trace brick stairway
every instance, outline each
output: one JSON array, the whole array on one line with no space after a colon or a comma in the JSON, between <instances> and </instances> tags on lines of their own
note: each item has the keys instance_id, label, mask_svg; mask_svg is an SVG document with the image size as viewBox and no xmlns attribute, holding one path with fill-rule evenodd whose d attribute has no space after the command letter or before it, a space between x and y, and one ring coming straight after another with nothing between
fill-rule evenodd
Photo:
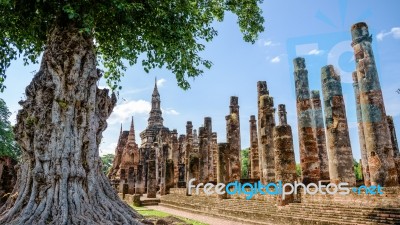
<instances>
[{"instance_id":1,"label":"brick stairway","mask_svg":"<svg viewBox=\"0 0 400 225\"><path fill-rule=\"evenodd\" d=\"M309 203L293 203L283 207L275 207L274 202L268 201L237 199L227 199L221 200L213 196L196 195L190 196L172 191L170 195L162 196L160 205L173 208L202 214L211 215L243 222L247 224L313 224L324 225L349 224L353 225L358 224L400 224L400 208L386 208L372 207L348 206L337 204Z\"/></svg>"},{"instance_id":2,"label":"brick stairway","mask_svg":"<svg viewBox=\"0 0 400 225\"><path fill-rule=\"evenodd\" d=\"M147 194L143 194L145 195L140 196L140 205L143 206L151 206L158 205L160 202L160 197L158 194L156 198L147 198ZM122 193L118 193L119 197L123 200L130 205L133 204L134 206L134 195L126 194L124 199Z\"/></svg>"},{"instance_id":3,"label":"brick stairway","mask_svg":"<svg viewBox=\"0 0 400 225\"><path fill-rule=\"evenodd\" d=\"M142 200L141 198L141 205L144 206L149 206L158 205L160 203L160 199L144 199Z\"/></svg>"}]
</instances>

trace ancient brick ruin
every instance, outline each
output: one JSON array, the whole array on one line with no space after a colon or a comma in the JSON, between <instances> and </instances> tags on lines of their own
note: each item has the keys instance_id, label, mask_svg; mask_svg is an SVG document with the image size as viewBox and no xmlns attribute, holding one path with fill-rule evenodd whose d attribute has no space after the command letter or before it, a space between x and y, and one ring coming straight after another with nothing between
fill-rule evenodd
<instances>
[{"instance_id":1,"label":"ancient brick ruin","mask_svg":"<svg viewBox=\"0 0 400 225\"><path fill-rule=\"evenodd\" d=\"M312 90L311 93L311 99L314 118L313 116L313 128L314 134L316 138L318 150L318 154L320 163L320 179L323 180L328 180L330 179L329 172L329 166L327 150L326 143L326 139L324 122L323 117L322 106L321 101L320 94L318 90Z\"/></svg>"},{"instance_id":2,"label":"ancient brick ruin","mask_svg":"<svg viewBox=\"0 0 400 225\"><path fill-rule=\"evenodd\" d=\"M394 186L399 184L395 163L393 147L391 140L384 103L377 70L371 45L372 41L372 37L369 33L367 24L362 22L353 25L351 29L352 41L352 46L354 50L356 65L356 78L358 90L356 91L359 101L358 113L360 114L361 124L364 135L366 153L367 157L367 162L362 164L368 168L371 185Z\"/></svg>"},{"instance_id":3,"label":"ancient brick ruin","mask_svg":"<svg viewBox=\"0 0 400 225\"><path fill-rule=\"evenodd\" d=\"M396 131L394 126L393 117L391 116L387 116L387 120L390 134L392 144L394 153L395 167L396 165L398 178L399 184L400 182L400 153L398 145L398 143L396 135Z\"/></svg>"},{"instance_id":4,"label":"ancient brick ruin","mask_svg":"<svg viewBox=\"0 0 400 225\"><path fill-rule=\"evenodd\" d=\"M188 121L186 127L186 135L179 135L176 129L171 131L163 125L160 94L155 83L151 101L151 110L149 114L148 125L146 129L140 133L141 141L140 147L136 142L133 117L129 131L123 131L121 125L121 130L113 164L108 176L115 187L118 191L124 194L147 194L147 198L156 198L157 193L164 195L169 193L169 189L175 187L185 187L188 180L195 178L195 183L203 182L204 183L217 181L217 164L218 152L217 133L212 132L212 120L209 116L204 118L204 126L199 128L199 133L197 136L197 130L193 128L192 122ZM229 117L227 127L232 148L228 150L233 154L228 155L229 169L229 179L240 180L240 135L239 114L238 97L232 97Z\"/></svg>"},{"instance_id":5,"label":"ancient brick ruin","mask_svg":"<svg viewBox=\"0 0 400 225\"><path fill-rule=\"evenodd\" d=\"M12 158L8 156L4 156L0 157L0 207L4 204L14 188L15 183L16 185L17 175L17 169L15 168L17 165L17 161Z\"/></svg>"},{"instance_id":6,"label":"ancient brick ruin","mask_svg":"<svg viewBox=\"0 0 400 225\"><path fill-rule=\"evenodd\" d=\"M241 146L240 125L239 108L238 101L238 97L232 96L230 100L230 114L226 116L226 129L227 141L229 144L229 150L225 154L227 165L227 181L231 182L237 180L239 181L241 177Z\"/></svg>"},{"instance_id":7,"label":"ancient brick ruin","mask_svg":"<svg viewBox=\"0 0 400 225\"><path fill-rule=\"evenodd\" d=\"M251 115L249 120L250 124L250 154L249 158L250 162L250 178L253 179L260 179L259 151L258 146L257 124L257 123L256 119L254 115Z\"/></svg>"},{"instance_id":8,"label":"ancient brick ruin","mask_svg":"<svg viewBox=\"0 0 400 225\"><path fill-rule=\"evenodd\" d=\"M274 182L275 178L274 167L275 166L274 159L273 136L273 128L275 125L275 111L273 99L269 94L266 81L257 81L258 103L258 132L259 160L259 166L261 170L260 175L261 181L265 183L270 182Z\"/></svg>"},{"instance_id":9,"label":"ancient brick ruin","mask_svg":"<svg viewBox=\"0 0 400 225\"><path fill-rule=\"evenodd\" d=\"M321 78L324 103L327 140L329 163L329 171L331 183L339 184L341 182L346 182L355 187L356 181L353 166L353 156L351 148L345 105L343 97L340 76L335 71L332 65L321 67Z\"/></svg>"},{"instance_id":10,"label":"ancient brick ruin","mask_svg":"<svg viewBox=\"0 0 400 225\"><path fill-rule=\"evenodd\" d=\"M184 168L181 167L183 150L177 138L177 130L170 131L167 127L163 126L160 95L156 83L155 85L151 101L151 109L148 121L148 125L146 129L140 133L141 141L140 147L136 144L135 137L135 132L132 119L131 127L129 132L120 130L121 132L112 169L108 175L111 180L118 189L122 192L126 191L129 194L142 194L147 193L147 198L155 197L158 191L163 194L167 194L169 189L176 186L179 182L179 176Z\"/></svg>"},{"instance_id":11,"label":"ancient brick ruin","mask_svg":"<svg viewBox=\"0 0 400 225\"><path fill-rule=\"evenodd\" d=\"M305 59L300 57L293 59L298 127L299 143L293 143L292 129L287 120L285 104L279 104L277 108L278 125L275 121L275 113L274 100L268 90L266 81L257 81L257 116L251 115L249 121L250 132L249 179L241 178L241 144L239 98L235 96L230 97L229 114L225 117L226 125L226 143L218 143L216 134L212 128L212 118L204 117L204 123L196 130L191 121L187 121L185 134L178 135L177 130L170 131L164 127L160 107L160 98L156 85L152 97L152 108L147 129L141 133L142 144L138 147L135 142L133 121L130 131L121 131L113 168L110 173L112 180L121 192L141 194L147 193L147 197L154 197L160 192L162 205L188 210L197 213L201 212L243 219L243 221L270 222L278 224L337 224L344 223L351 217L351 224L382 223L400 224L399 197L400 199L400 154L393 119L385 113L382 94L371 48L371 39L365 22L352 26L353 45L357 70L353 74L353 85L355 94L358 130L360 145L363 182L367 186L380 184L385 187L385 195L371 195L352 192L347 195L336 194L330 195L325 194L307 195L301 193L282 196L255 194L252 201L247 201L245 194L231 195L205 195L201 190L199 195L189 195L186 185L190 179L195 178L194 185L199 184L229 183L234 181L256 183L260 181L265 184L271 182L294 183L300 181L306 185L312 183L332 183L347 182L352 187L357 186L353 164L353 155L346 112L340 78L332 65L322 67L321 72L322 90L310 90ZM294 144L299 145L301 173L301 179L297 177ZM318 210L318 217L313 213Z\"/></svg>"},{"instance_id":12,"label":"ancient brick ruin","mask_svg":"<svg viewBox=\"0 0 400 225\"><path fill-rule=\"evenodd\" d=\"M308 72L306 68L305 59L300 57L293 60L294 66L294 71L296 95L299 140L300 162L302 173L302 182L306 184L311 183L317 183L321 177L321 162L319 159L319 151L314 130L314 118L311 99L310 100L310 95L308 79Z\"/></svg>"},{"instance_id":13,"label":"ancient brick ruin","mask_svg":"<svg viewBox=\"0 0 400 225\"><path fill-rule=\"evenodd\" d=\"M274 147L275 167L275 177L276 181L282 181L282 183L293 183L297 178L295 157L293 145L293 138L292 133L291 126L287 124L286 107L281 103L278 107L279 125L274 127L273 134ZM294 195L292 194L284 197L286 198L282 200L282 196L277 196L277 206L283 206L294 201ZM286 191L290 191L288 186Z\"/></svg>"},{"instance_id":14,"label":"ancient brick ruin","mask_svg":"<svg viewBox=\"0 0 400 225\"><path fill-rule=\"evenodd\" d=\"M366 186L370 186L371 182L369 173L367 152L364 133L364 129L362 119L360 100L359 89L358 81L357 76L357 72L353 72L352 74L353 82L353 86L355 94L356 106L357 119L358 131L359 141L360 145L361 159L362 171L364 183Z\"/></svg>"}]
</instances>

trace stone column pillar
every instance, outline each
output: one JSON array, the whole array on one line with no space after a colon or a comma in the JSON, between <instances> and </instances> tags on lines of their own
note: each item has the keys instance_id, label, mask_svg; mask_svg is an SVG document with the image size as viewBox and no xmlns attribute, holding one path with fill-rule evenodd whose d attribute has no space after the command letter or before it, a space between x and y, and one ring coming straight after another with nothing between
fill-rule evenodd
<instances>
[{"instance_id":1,"label":"stone column pillar","mask_svg":"<svg viewBox=\"0 0 400 225\"><path fill-rule=\"evenodd\" d=\"M140 195L145 193L145 182L143 170L143 165L141 164L139 164L138 167L136 174L135 187L135 194L139 194Z\"/></svg>"},{"instance_id":2,"label":"stone column pillar","mask_svg":"<svg viewBox=\"0 0 400 225\"><path fill-rule=\"evenodd\" d=\"M274 149L275 165L275 181L282 181L282 183L293 183L297 180L296 167L295 157L293 145L293 138L292 133L291 126L287 124L286 112L285 105L281 104L278 107L279 121L279 125L274 127L273 133L273 137L275 150ZM292 194L290 195L285 195L284 200L282 195L277 196L277 206L283 206L294 201L294 195ZM287 192L290 192L290 187L285 187Z\"/></svg>"},{"instance_id":3,"label":"stone column pillar","mask_svg":"<svg viewBox=\"0 0 400 225\"><path fill-rule=\"evenodd\" d=\"M136 173L135 188L135 193L141 195L147 192L146 188L147 182L147 168L148 170L147 163L147 158L150 150L146 148L140 148L139 151L139 161L138 168Z\"/></svg>"},{"instance_id":4,"label":"stone column pillar","mask_svg":"<svg viewBox=\"0 0 400 225\"><path fill-rule=\"evenodd\" d=\"M251 115L249 120L250 124L250 161L251 165L250 172L250 178L253 179L260 179L259 157L258 146L257 127L257 123L254 115Z\"/></svg>"},{"instance_id":5,"label":"stone column pillar","mask_svg":"<svg viewBox=\"0 0 400 225\"><path fill-rule=\"evenodd\" d=\"M353 72L352 74L353 82L353 86L355 94L357 119L358 131L360 147L361 157L362 170L364 183L366 186L370 186L371 184L369 170L368 164L368 160L364 134L364 130L363 126L362 117L361 106L360 101L359 86L357 76L357 72Z\"/></svg>"},{"instance_id":6,"label":"stone column pillar","mask_svg":"<svg viewBox=\"0 0 400 225\"><path fill-rule=\"evenodd\" d=\"M185 147L186 139L186 135L180 135L178 141L179 144L178 147L179 156L178 157L179 163L185 164L185 157L186 157L185 155L186 151Z\"/></svg>"},{"instance_id":7,"label":"stone column pillar","mask_svg":"<svg viewBox=\"0 0 400 225\"><path fill-rule=\"evenodd\" d=\"M210 117L205 117L204 120L204 124L205 134L207 138L207 172L206 177L208 182L213 181L214 181L213 164L213 142L212 144L213 138L212 133L213 135L212 128L212 118Z\"/></svg>"},{"instance_id":8,"label":"stone column pillar","mask_svg":"<svg viewBox=\"0 0 400 225\"><path fill-rule=\"evenodd\" d=\"M387 116L387 121L390 134L390 136L391 142L393 147L394 157L399 157L400 155L398 144L397 138L396 135L396 131L394 125L393 117L391 116Z\"/></svg>"},{"instance_id":9,"label":"stone column pillar","mask_svg":"<svg viewBox=\"0 0 400 225\"><path fill-rule=\"evenodd\" d=\"M178 134L176 129L174 129L171 133L172 157L172 159L174 167L173 169L174 173L174 178L173 182L174 186L176 186L178 182L178 178L179 170L178 166L179 162L179 147Z\"/></svg>"},{"instance_id":10,"label":"stone column pillar","mask_svg":"<svg viewBox=\"0 0 400 225\"><path fill-rule=\"evenodd\" d=\"M240 156L241 148L240 125L239 112L238 97L232 96L230 100L230 115L226 116L227 125L227 141L230 147L229 156L229 166L230 170L228 172L230 181L240 180L241 176L241 154Z\"/></svg>"},{"instance_id":11,"label":"stone column pillar","mask_svg":"<svg viewBox=\"0 0 400 225\"><path fill-rule=\"evenodd\" d=\"M185 164L180 164L178 165L179 169L179 175L177 187L179 188L183 188L186 187L185 174Z\"/></svg>"},{"instance_id":12,"label":"stone column pillar","mask_svg":"<svg viewBox=\"0 0 400 225\"><path fill-rule=\"evenodd\" d=\"M126 200L125 195L128 194L128 190L129 188L127 183L123 183L122 190L122 199Z\"/></svg>"},{"instance_id":13,"label":"stone column pillar","mask_svg":"<svg viewBox=\"0 0 400 225\"><path fill-rule=\"evenodd\" d=\"M192 179L192 174L191 174L189 169L190 159L190 153L192 152L193 144L193 126L191 121L187 121L186 128L186 139L184 144L185 152L185 164L186 182L187 184L189 180Z\"/></svg>"},{"instance_id":14,"label":"stone column pillar","mask_svg":"<svg viewBox=\"0 0 400 225\"><path fill-rule=\"evenodd\" d=\"M320 162L320 179L323 180L328 180L330 179L329 174L329 167L328 156L327 152L326 143L325 128L323 120L323 114L321 104L320 94L318 90L315 90L311 91L311 100L313 111L314 120L313 118L314 125L313 123L313 128L317 143L319 160Z\"/></svg>"},{"instance_id":15,"label":"stone column pillar","mask_svg":"<svg viewBox=\"0 0 400 225\"><path fill-rule=\"evenodd\" d=\"M200 159L199 182L203 183L207 183L208 181L208 139L205 128L204 127L200 127L199 130L199 151Z\"/></svg>"},{"instance_id":16,"label":"stone column pillar","mask_svg":"<svg viewBox=\"0 0 400 225\"><path fill-rule=\"evenodd\" d=\"M320 179L321 172L320 171L320 162L319 158L317 142L313 130L313 117L312 104L310 100L310 94L308 80L308 71L307 71L304 58L298 57L293 60L294 66L294 73L296 93L296 99L298 122L299 147L300 153L300 162L302 173L302 182L307 185L309 183L317 183Z\"/></svg>"},{"instance_id":17,"label":"stone column pillar","mask_svg":"<svg viewBox=\"0 0 400 225\"><path fill-rule=\"evenodd\" d=\"M189 157L189 169L190 179L195 178L195 182L192 183L197 184L200 182L200 163L199 144L199 140L196 129L194 129L193 132L193 143L191 151Z\"/></svg>"},{"instance_id":18,"label":"stone column pillar","mask_svg":"<svg viewBox=\"0 0 400 225\"><path fill-rule=\"evenodd\" d=\"M345 106L343 97L340 77L334 70L332 65L321 67L321 78L324 103L325 115L327 130L327 142L329 158L329 169L331 182L337 184L341 182L347 182L351 186L355 186L356 182L353 164L353 159L348 128Z\"/></svg>"},{"instance_id":19,"label":"stone column pillar","mask_svg":"<svg viewBox=\"0 0 400 225\"><path fill-rule=\"evenodd\" d=\"M164 194L169 194L170 192L170 188L174 187L174 161L172 159L168 159L166 162L165 182L165 190Z\"/></svg>"},{"instance_id":20,"label":"stone column pillar","mask_svg":"<svg viewBox=\"0 0 400 225\"><path fill-rule=\"evenodd\" d=\"M274 165L275 165L274 160L273 134L273 128L275 125L275 112L273 99L270 95L265 81L260 81L257 83L258 95L258 146L260 150L260 156L259 160L261 161L260 166L261 172L260 176L263 183L274 182L275 178Z\"/></svg>"},{"instance_id":21,"label":"stone column pillar","mask_svg":"<svg viewBox=\"0 0 400 225\"><path fill-rule=\"evenodd\" d=\"M388 127L390 132L391 140L393 148L394 154L395 166L396 164L398 178L399 184L400 182L400 155L396 133L392 116L387 116Z\"/></svg>"},{"instance_id":22,"label":"stone column pillar","mask_svg":"<svg viewBox=\"0 0 400 225\"><path fill-rule=\"evenodd\" d=\"M229 163L228 159L230 150L230 146L229 143L219 143L218 146L218 150L217 155L218 153L217 162L217 183L221 183L226 184L229 182L229 173L228 175L229 167ZM227 193L226 193L222 195L218 195L218 198L222 199L226 199L227 197Z\"/></svg>"},{"instance_id":23,"label":"stone column pillar","mask_svg":"<svg viewBox=\"0 0 400 225\"><path fill-rule=\"evenodd\" d=\"M135 179L136 181L135 172L136 172L134 168L135 167L129 167L128 170L128 176L127 180L128 188L128 194L132 194L131 195L135 193Z\"/></svg>"},{"instance_id":24,"label":"stone column pillar","mask_svg":"<svg viewBox=\"0 0 400 225\"><path fill-rule=\"evenodd\" d=\"M178 175L178 182L176 187L186 187L186 165L187 161L186 150L185 143L186 145L186 136L184 135L180 135L179 138L179 153L178 170L179 174Z\"/></svg>"},{"instance_id":25,"label":"stone column pillar","mask_svg":"<svg viewBox=\"0 0 400 225\"><path fill-rule=\"evenodd\" d=\"M217 181L217 165L218 151L217 134L216 132L213 132L212 135L211 150L212 148L212 162L211 164L213 165L212 170L212 181Z\"/></svg>"},{"instance_id":26,"label":"stone column pillar","mask_svg":"<svg viewBox=\"0 0 400 225\"><path fill-rule=\"evenodd\" d=\"M167 173L168 159L167 161L169 149L168 145L163 145L162 148L161 155L160 160L161 158L160 165L160 171L161 169L160 178L160 193L161 195L165 195L168 193L167 188L168 184L167 177ZM173 175L170 175L170 179L172 177L173 180ZM173 164L171 165L173 166ZM171 168L173 169L173 167Z\"/></svg>"},{"instance_id":27,"label":"stone column pillar","mask_svg":"<svg viewBox=\"0 0 400 225\"><path fill-rule=\"evenodd\" d=\"M353 25L351 29L352 39L352 46L354 50L356 64L357 78L359 86L359 92L362 118L365 141L368 156L368 163L371 181L371 185L392 186L398 185L398 178L393 155L393 149L390 137L383 98L378 75L371 44L372 38L369 34L367 23L361 22Z\"/></svg>"},{"instance_id":28,"label":"stone column pillar","mask_svg":"<svg viewBox=\"0 0 400 225\"><path fill-rule=\"evenodd\" d=\"M263 183L264 181L267 173L266 160L265 148L263 148L263 145L261 137L261 117L263 111L261 108L261 96L269 94L268 90L267 89L267 85L266 81L258 81L257 84L257 98L258 118L258 131L258 144L259 152L258 150L259 156L259 167L260 171L259 173L260 179Z\"/></svg>"},{"instance_id":29,"label":"stone column pillar","mask_svg":"<svg viewBox=\"0 0 400 225\"><path fill-rule=\"evenodd\" d=\"M147 180L147 197L150 198L156 198L157 188L156 169L156 148L158 148L158 144L156 143L155 142L153 147L149 149L149 158L147 162L148 167Z\"/></svg>"}]
</instances>

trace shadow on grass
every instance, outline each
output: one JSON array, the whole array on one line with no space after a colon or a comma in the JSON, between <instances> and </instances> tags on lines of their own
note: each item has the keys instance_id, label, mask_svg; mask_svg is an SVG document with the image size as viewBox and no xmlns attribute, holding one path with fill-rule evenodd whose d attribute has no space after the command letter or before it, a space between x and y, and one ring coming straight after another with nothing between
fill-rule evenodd
<instances>
[{"instance_id":1,"label":"shadow on grass","mask_svg":"<svg viewBox=\"0 0 400 225\"><path fill-rule=\"evenodd\" d=\"M139 213L155 224L159 224L188 225L209 225L205 223L179 216L174 215L164 212L156 210L145 208L147 207L142 207L130 206L133 208Z\"/></svg>"}]
</instances>

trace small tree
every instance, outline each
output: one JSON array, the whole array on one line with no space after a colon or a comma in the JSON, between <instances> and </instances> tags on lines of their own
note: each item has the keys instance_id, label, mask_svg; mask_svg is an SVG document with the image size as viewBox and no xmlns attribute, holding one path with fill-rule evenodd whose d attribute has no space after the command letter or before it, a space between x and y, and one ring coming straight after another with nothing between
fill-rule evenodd
<instances>
[{"instance_id":1,"label":"small tree","mask_svg":"<svg viewBox=\"0 0 400 225\"><path fill-rule=\"evenodd\" d=\"M205 68L210 68L211 62L200 57L199 52L205 49L204 42L212 40L218 32L212 27L214 20L222 21L226 10L238 15L238 24L244 35L244 41L254 42L259 32L263 31L263 19L258 4L262 0L203 0L195 1L173 0L73 0L69 1L49 0L22 1L18 0L0 0L0 90L4 89L3 82L6 77L6 70L12 61L21 55L26 62L35 62L42 53L40 68L26 90L26 100L21 102L22 109L18 112L15 130L16 137L22 149L20 176L17 182L15 192L0 211L0 224L136 224L141 216L120 200L102 171L98 148L107 125L106 121L116 103L115 94L110 97L107 90L98 89L97 82L103 74L96 66L100 62L106 67L104 75L113 91L118 89L120 79L126 67L123 60L131 65L136 64L139 56L143 56L142 65L146 71L156 67L164 67L172 71L176 76L178 85L184 89L190 88L187 78L199 76Z\"/></svg>"},{"instance_id":2,"label":"small tree","mask_svg":"<svg viewBox=\"0 0 400 225\"><path fill-rule=\"evenodd\" d=\"M102 156L101 155L102 165L102 172L106 175L107 175L112 166L115 155L113 154L107 154Z\"/></svg>"},{"instance_id":3,"label":"small tree","mask_svg":"<svg viewBox=\"0 0 400 225\"><path fill-rule=\"evenodd\" d=\"M20 149L14 139L14 135L12 129L12 127L10 123L9 118L11 114L8 109L4 100L0 98L0 157L10 157L15 160L19 160L18 159L21 153Z\"/></svg>"},{"instance_id":4,"label":"small tree","mask_svg":"<svg viewBox=\"0 0 400 225\"><path fill-rule=\"evenodd\" d=\"M355 174L356 180L361 180L363 179L362 170L362 166L357 160L353 159L354 172Z\"/></svg>"},{"instance_id":5,"label":"small tree","mask_svg":"<svg viewBox=\"0 0 400 225\"><path fill-rule=\"evenodd\" d=\"M241 151L241 177L244 178L249 178L249 169L250 171L249 164L249 148L247 148L242 150Z\"/></svg>"},{"instance_id":6,"label":"small tree","mask_svg":"<svg viewBox=\"0 0 400 225\"><path fill-rule=\"evenodd\" d=\"M296 171L297 177L301 177L302 173L301 172L301 165L300 164L296 164Z\"/></svg>"}]
</instances>

